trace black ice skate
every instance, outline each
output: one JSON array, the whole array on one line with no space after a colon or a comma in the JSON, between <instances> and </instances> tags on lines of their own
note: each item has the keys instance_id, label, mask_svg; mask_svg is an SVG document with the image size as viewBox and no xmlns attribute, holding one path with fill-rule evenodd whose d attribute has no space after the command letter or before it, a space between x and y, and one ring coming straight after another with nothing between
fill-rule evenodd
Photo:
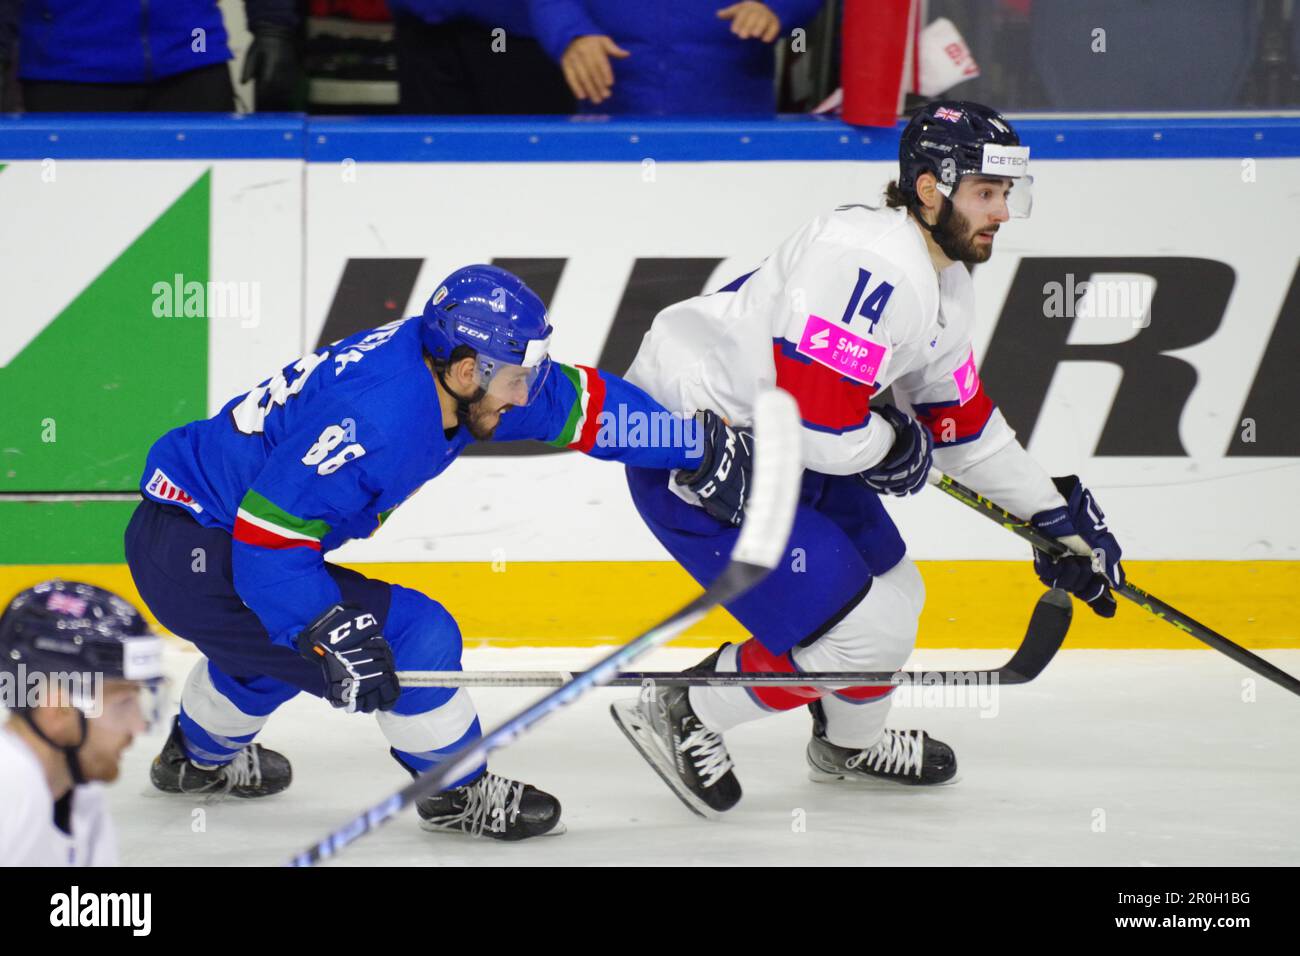
<instances>
[{"instance_id":1,"label":"black ice skate","mask_svg":"<svg viewBox=\"0 0 1300 956\"><path fill-rule=\"evenodd\" d=\"M292 780L291 764L283 755L254 743L245 746L230 763L214 768L205 768L192 762L184 752L178 718L174 718L172 730L161 752L152 763L150 777L155 787L162 791L220 798L226 796L253 798L268 796L286 789Z\"/></svg>"},{"instance_id":2,"label":"black ice skate","mask_svg":"<svg viewBox=\"0 0 1300 956\"><path fill-rule=\"evenodd\" d=\"M560 820L561 806L555 797L530 785L486 772L469 784L422 799L415 804L422 828L428 831L450 831L508 841L516 841L543 835L557 835L566 831Z\"/></svg>"},{"instance_id":3,"label":"black ice skate","mask_svg":"<svg viewBox=\"0 0 1300 956\"><path fill-rule=\"evenodd\" d=\"M885 729L879 742L867 750L836 746L826 738L824 711L818 701L809 706L814 716L814 730L806 752L810 770L810 779L816 782L845 782L858 784L882 782L918 786L930 786L954 782L957 766L955 755L951 747L931 737L923 731Z\"/></svg>"},{"instance_id":4,"label":"black ice skate","mask_svg":"<svg viewBox=\"0 0 1300 956\"><path fill-rule=\"evenodd\" d=\"M707 818L730 809L741 799L742 791L721 735L706 728L691 708L687 687L660 687L649 700L626 700L611 704L611 714L622 731L673 792L694 812ZM712 669L716 654L688 672Z\"/></svg>"}]
</instances>

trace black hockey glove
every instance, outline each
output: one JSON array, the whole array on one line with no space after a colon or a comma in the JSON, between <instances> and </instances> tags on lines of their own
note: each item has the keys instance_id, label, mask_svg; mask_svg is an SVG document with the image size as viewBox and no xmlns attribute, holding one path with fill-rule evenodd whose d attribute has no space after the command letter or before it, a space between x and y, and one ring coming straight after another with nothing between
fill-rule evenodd
<instances>
[{"instance_id":1,"label":"black hockey glove","mask_svg":"<svg viewBox=\"0 0 1300 956\"><path fill-rule=\"evenodd\" d=\"M871 409L893 427L896 437L893 446L878 464L860 473L859 477L870 487L879 493L901 496L914 494L925 486L927 475L932 463L933 441L929 429L890 404Z\"/></svg>"},{"instance_id":2,"label":"black hockey glove","mask_svg":"<svg viewBox=\"0 0 1300 956\"><path fill-rule=\"evenodd\" d=\"M704 438L701 464L692 472L679 471L675 480L697 495L704 510L718 521L735 526L741 523L749 490L753 464L753 432L748 429L729 426L714 412L707 410L696 413L695 424Z\"/></svg>"},{"instance_id":3,"label":"black hockey glove","mask_svg":"<svg viewBox=\"0 0 1300 956\"><path fill-rule=\"evenodd\" d=\"M253 41L248 51L241 76L241 82L255 81L255 105L258 112L293 111L300 107L299 96L300 67L295 32L292 28L276 25L253 26Z\"/></svg>"},{"instance_id":4,"label":"black hockey glove","mask_svg":"<svg viewBox=\"0 0 1300 956\"><path fill-rule=\"evenodd\" d=\"M351 713L393 709L401 692L391 648L382 635L376 618L357 605L344 604L331 607L295 638L298 650L307 659L321 664L327 688L326 697L332 705Z\"/></svg>"},{"instance_id":5,"label":"black hockey glove","mask_svg":"<svg viewBox=\"0 0 1300 956\"><path fill-rule=\"evenodd\" d=\"M1074 476L1052 478L1068 505L1035 514L1030 523L1045 534L1058 539L1078 534L1092 552L1092 557L1073 555L1054 560L1035 548L1033 555L1035 571L1044 585L1065 589L1085 602L1099 616L1110 618L1116 613L1116 601L1110 589L1122 585L1126 577L1120 563L1121 547L1107 526L1104 515L1090 491Z\"/></svg>"}]
</instances>

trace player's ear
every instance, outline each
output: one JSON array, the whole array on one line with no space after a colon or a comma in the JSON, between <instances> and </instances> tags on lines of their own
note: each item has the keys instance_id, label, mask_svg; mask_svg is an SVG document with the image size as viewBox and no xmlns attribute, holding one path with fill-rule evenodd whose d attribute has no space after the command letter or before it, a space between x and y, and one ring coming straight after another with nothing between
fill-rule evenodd
<instances>
[{"instance_id":1,"label":"player's ear","mask_svg":"<svg viewBox=\"0 0 1300 956\"><path fill-rule=\"evenodd\" d=\"M936 210L940 207L942 197L937 188L937 179L932 172L924 171L918 175L916 182L916 193L918 198L925 207L930 210Z\"/></svg>"},{"instance_id":2,"label":"player's ear","mask_svg":"<svg viewBox=\"0 0 1300 956\"><path fill-rule=\"evenodd\" d=\"M456 382L460 385L472 390L477 386L477 360L476 355L469 355L462 358L454 364L453 369Z\"/></svg>"},{"instance_id":3,"label":"player's ear","mask_svg":"<svg viewBox=\"0 0 1300 956\"><path fill-rule=\"evenodd\" d=\"M40 720L42 728L52 739L61 743L74 743L77 738L79 721L76 710L71 704L66 690L59 689L52 692L49 706L42 707Z\"/></svg>"}]
</instances>

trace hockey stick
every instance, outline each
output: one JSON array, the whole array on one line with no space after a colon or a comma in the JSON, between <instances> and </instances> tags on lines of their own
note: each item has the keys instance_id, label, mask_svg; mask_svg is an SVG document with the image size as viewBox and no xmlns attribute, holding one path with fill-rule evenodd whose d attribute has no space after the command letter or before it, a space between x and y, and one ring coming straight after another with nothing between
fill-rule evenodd
<instances>
[{"instance_id":1,"label":"hockey stick","mask_svg":"<svg viewBox=\"0 0 1300 956\"><path fill-rule=\"evenodd\" d=\"M687 672L636 672L622 673L602 685L611 687L638 687L648 684L665 686L801 686L842 687L920 685L988 682L994 684L1022 684L1034 679L1052 659L1063 642L1071 622L1072 606L1067 593L1053 588L1039 598L1022 642L1010 661L1000 668L962 671L841 672L803 672L795 675L760 672L743 672L694 674ZM403 687L556 687L575 679L587 672L506 670L473 672L449 671L410 671L397 673Z\"/></svg>"},{"instance_id":2,"label":"hockey stick","mask_svg":"<svg viewBox=\"0 0 1300 956\"><path fill-rule=\"evenodd\" d=\"M1131 583L1126 579L1125 583L1114 591L1187 634L1217 650L1256 673L1300 696L1300 680L1236 643ZM1081 540L1072 547L1044 534L1024 520L1012 514L997 504L935 469L931 469L927 481L945 493L1011 531L1034 547L1054 558L1075 554L1090 558L1090 553Z\"/></svg>"},{"instance_id":3,"label":"hockey stick","mask_svg":"<svg viewBox=\"0 0 1300 956\"><path fill-rule=\"evenodd\" d=\"M418 777L391 796L361 813L289 862L290 866L309 866L335 855L345 846L396 816L400 811L424 797L445 789L450 783L482 764L490 753L513 740L547 716L615 677L627 663L679 634L705 616L714 607L740 596L764 578L782 557L789 537L800 490L802 468L797 405L787 393L774 389L758 397L755 410L754 490L747 505L745 520L728 563L715 583L687 606L605 657L595 667L578 675Z\"/></svg>"}]
</instances>

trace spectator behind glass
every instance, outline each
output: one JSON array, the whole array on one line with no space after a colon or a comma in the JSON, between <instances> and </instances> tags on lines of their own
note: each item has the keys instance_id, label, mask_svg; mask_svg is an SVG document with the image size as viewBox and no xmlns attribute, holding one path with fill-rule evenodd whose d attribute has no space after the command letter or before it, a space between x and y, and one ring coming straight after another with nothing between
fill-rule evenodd
<instances>
[{"instance_id":1,"label":"spectator behind glass","mask_svg":"<svg viewBox=\"0 0 1300 956\"><path fill-rule=\"evenodd\" d=\"M685 114L774 113L774 40L807 23L818 12L823 0L753 0L727 5L711 0L660 0L648 3L631 0L529 0L533 26L546 52L561 65L568 84L588 112L670 115Z\"/></svg>"},{"instance_id":2,"label":"spectator behind glass","mask_svg":"<svg viewBox=\"0 0 1300 956\"><path fill-rule=\"evenodd\" d=\"M235 100L227 63L232 57L217 0L0 0L0 106L13 106L2 87L16 53L24 108L29 111L101 112L105 111L234 112ZM242 79L255 81L257 110L295 110L300 99L295 0L244 0L252 39Z\"/></svg>"},{"instance_id":3,"label":"spectator behind glass","mask_svg":"<svg viewBox=\"0 0 1300 956\"><path fill-rule=\"evenodd\" d=\"M559 69L537 42L529 19L527 0L388 0L393 15L402 113L428 114L565 114L574 112L575 103Z\"/></svg>"}]
</instances>

